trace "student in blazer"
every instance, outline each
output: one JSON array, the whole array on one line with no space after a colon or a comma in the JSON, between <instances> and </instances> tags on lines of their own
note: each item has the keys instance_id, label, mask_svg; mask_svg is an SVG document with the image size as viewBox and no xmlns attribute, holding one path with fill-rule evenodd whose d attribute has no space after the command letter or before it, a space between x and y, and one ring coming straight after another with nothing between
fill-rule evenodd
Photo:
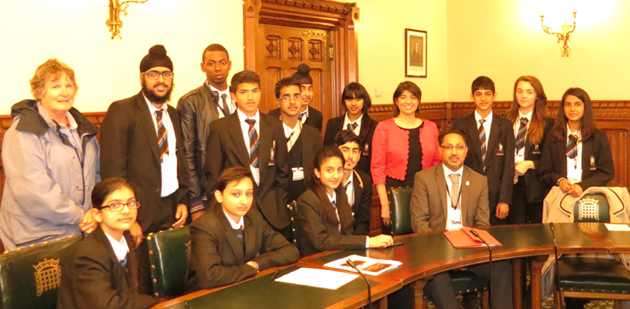
<instances>
[{"instance_id":1,"label":"student in blazer","mask_svg":"<svg viewBox=\"0 0 630 309\"><path fill-rule=\"evenodd\" d=\"M266 220L277 230L287 230L282 233L289 238L290 232L288 228L290 223L287 198L288 166L286 142L281 123L278 119L261 113L258 109L260 101L260 77L253 71L241 71L233 76L231 83L231 93L237 103L238 108L237 112L223 118L213 121L210 125L207 146L211 151L207 151L205 169L208 192L212 192L222 171L229 167L240 166L249 167L254 175L255 191L254 208L259 209ZM245 140L244 134L248 134L246 120L251 119L256 120L255 128L258 136L257 155L257 168L253 167L249 149L250 139ZM211 203L213 199L209 198L207 202Z\"/></svg>"},{"instance_id":2,"label":"student in blazer","mask_svg":"<svg viewBox=\"0 0 630 309\"><path fill-rule=\"evenodd\" d=\"M539 80L533 76L521 76L515 81L512 104L506 118L512 122L515 136L515 163L513 197L508 221L510 224L541 223L542 219L543 200L549 191L550 187L540 180L538 172L540 168L540 160L545 138L551 130L554 124L554 120L546 115L547 97Z\"/></svg>"},{"instance_id":3,"label":"student in blazer","mask_svg":"<svg viewBox=\"0 0 630 309\"><path fill-rule=\"evenodd\" d=\"M456 120L453 124L453 128L463 131L466 136L468 148L465 165L488 178L490 221L491 225L506 224L509 211L509 205L512 201L512 194L514 179L514 136L512 122L492 112L492 103L496 96L493 80L485 76L481 76L473 81L471 88L471 98L474 102L476 107L475 111L469 115ZM486 136L487 157L484 164L481 148L479 124L481 118L486 122L484 127L488 126L490 131Z\"/></svg>"},{"instance_id":4,"label":"student in blazer","mask_svg":"<svg viewBox=\"0 0 630 309\"><path fill-rule=\"evenodd\" d=\"M255 190L251 173L248 168L240 166L226 169L221 175L214 193L217 204L212 206L208 212L193 222L190 227L191 239L191 259L190 263L191 275L187 285L188 292L200 289L205 289L234 283L253 276L260 271L273 267L294 263L300 257L297 248L286 240L283 235L273 230L257 211L249 211L252 205Z\"/></svg>"},{"instance_id":5,"label":"student in blazer","mask_svg":"<svg viewBox=\"0 0 630 309\"><path fill-rule=\"evenodd\" d=\"M370 168L372 148L372 140L378 121L374 120L368 115L368 111L371 106L371 99L366 89L359 83L353 82L345 86L342 95L342 104L346 112L341 116L329 119L326 126L326 130L324 138L324 145L334 145L336 134L342 130L351 130L359 137L360 155L360 159L355 168L369 175L371 174Z\"/></svg>"},{"instance_id":6,"label":"student in blazer","mask_svg":"<svg viewBox=\"0 0 630 309\"><path fill-rule=\"evenodd\" d=\"M325 146L316 155L313 162L313 168L307 175L308 190L300 196L297 202L298 245L301 256L308 256L326 250L333 250L356 249L370 247L385 247L394 243L392 237L387 235L381 235L373 237L361 236L356 236L354 232L352 213L345 194L339 187L343 174L344 158L340 150L333 146Z\"/></svg>"},{"instance_id":7,"label":"student in blazer","mask_svg":"<svg viewBox=\"0 0 630 309\"><path fill-rule=\"evenodd\" d=\"M596 128L591 100L586 91L580 88L570 88L563 94L562 105L558 112L555 125L546 139L542 155L540 173L548 186L558 185L562 191L576 197L580 196L585 189L594 186L606 186L608 182L614 178L614 165L608 137L604 131ZM567 148L570 140L569 134L575 134L577 138L577 145L575 145L575 158Z\"/></svg>"},{"instance_id":8,"label":"student in blazer","mask_svg":"<svg viewBox=\"0 0 630 309\"><path fill-rule=\"evenodd\" d=\"M90 234L69 249L63 267L61 282L58 292L57 307L61 309L76 308L148 308L159 302L156 298L138 292L138 262L136 255L135 243L131 235L128 231L135 221L140 203L136 201L135 195L128 182L124 178L112 177L99 182L92 192L92 205L94 209L94 216L99 226Z\"/></svg>"}]
</instances>

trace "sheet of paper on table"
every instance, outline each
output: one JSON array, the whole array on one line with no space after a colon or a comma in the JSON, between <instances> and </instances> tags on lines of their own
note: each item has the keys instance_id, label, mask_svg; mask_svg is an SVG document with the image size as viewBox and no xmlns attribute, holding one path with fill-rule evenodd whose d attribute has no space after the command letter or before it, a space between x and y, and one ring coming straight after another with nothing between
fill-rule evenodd
<instances>
[{"instance_id":1,"label":"sheet of paper on table","mask_svg":"<svg viewBox=\"0 0 630 309\"><path fill-rule=\"evenodd\" d=\"M301 268L276 279L275 281L301 285L335 290L358 277L358 275L339 272L335 271L309 268Z\"/></svg>"},{"instance_id":2,"label":"sheet of paper on table","mask_svg":"<svg viewBox=\"0 0 630 309\"><path fill-rule=\"evenodd\" d=\"M403 264L401 262L393 260L376 259L358 255L352 255L330 262L324 265L326 267L341 269L343 270L357 272L346 263L348 259L352 260L353 262L364 274L373 275L375 276L395 268Z\"/></svg>"},{"instance_id":3,"label":"sheet of paper on table","mask_svg":"<svg viewBox=\"0 0 630 309\"><path fill-rule=\"evenodd\" d=\"M626 224L612 224L606 223L605 225L609 231L630 231L630 226L629 226Z\"/></svg>"}]
</instances>

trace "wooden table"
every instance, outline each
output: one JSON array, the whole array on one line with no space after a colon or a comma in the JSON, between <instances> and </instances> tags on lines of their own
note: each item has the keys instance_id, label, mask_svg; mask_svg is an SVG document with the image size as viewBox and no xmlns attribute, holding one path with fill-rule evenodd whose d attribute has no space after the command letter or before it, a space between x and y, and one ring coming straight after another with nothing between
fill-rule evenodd
<instances>
[{"instance_id":1,"label":"wooden table","mask_svg":"<svg viewBox=\"0 0 630 309\"><path fill-rule=\"evenodd\" d=\"M289 267L268 269L248 280L227 286L199 291L158 304L151 308L167 308L171 309L182 308L232 308L236 309L249 308L268 308L272 309L295 308L298 303L300 308L357 308L367 305L367 288L364 279L360 277L335 290L296 285L270 280L276 270L280 270L278 277L302 267L308 267L298 263ZM402 284L397 280L369 276L372 287L372 302L381 300L379 307L387 308L386 296L401 288ZM313 268L323 268L316 266L307 266Z\"/></svg>"},{"instance_id":2,"label":"wooden table","mask_svg":"<svg viewBox=\"0 0 630 309\"><path fill-rule=\"evenodd\" d=\"M301 259L298 263L281 269L283 273L302 267L323 268L323 264L354 254L375 258L396 260L403 262L402 266L376 277L370 277L373 300L381 299L408 284L413 284L417 299L422 297L422 289L426 279L437 273L481 263L487 263L489 259L487 248L455 249L441 231L432 233L414 234L395 237L395 242L405 245L386 249L370 249L335 251L327 251ZM358 278L335 291L287 284L269 280L276 269L270 269L259 274L254 278L229 286L196 292L157 305L153 308L202 308L209 306L220 308L293 308L299 303L301 308L356 308L367 304L367 295L364 279ZM532 308L541 308L540 284L542 263L554 252L552 232L546 224L522 225L497 226L486 229L504 246L492 248L492 260L503 260L533 257L532 274ZM630 253L630 238L623 232L609 232L603 224L593 223L554 224L558 253ZM520 280L514 280L519 293L515 293L515 308L520 308Z\"/></svg>"}]
</instances>

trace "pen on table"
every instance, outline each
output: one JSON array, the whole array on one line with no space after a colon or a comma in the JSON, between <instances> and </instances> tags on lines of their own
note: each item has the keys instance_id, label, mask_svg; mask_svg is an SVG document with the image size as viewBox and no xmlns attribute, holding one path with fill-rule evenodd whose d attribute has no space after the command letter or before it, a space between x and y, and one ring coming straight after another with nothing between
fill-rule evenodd
<instances>
[{"instance_id":1,"label":"pen on table","mask_svg":"<svg viewBox=\"0 0 630 309\"><path fill-rule=\"evenodd\" d=\"M400 242L402 243L395 243L387 247L388 248L400 246L404 245L406 243Z\"/></svg>"},{"instance_id":2,"label":"pen on table","mask_svg":"<svg viewBox=\"0 0 630 309\"><path fill-rule=\"evenodd\" d=\"M273 281L277 276L279 272L279 270L276 270L272 277L271 276L271 281Z\"/></svg>"}]
</instances>

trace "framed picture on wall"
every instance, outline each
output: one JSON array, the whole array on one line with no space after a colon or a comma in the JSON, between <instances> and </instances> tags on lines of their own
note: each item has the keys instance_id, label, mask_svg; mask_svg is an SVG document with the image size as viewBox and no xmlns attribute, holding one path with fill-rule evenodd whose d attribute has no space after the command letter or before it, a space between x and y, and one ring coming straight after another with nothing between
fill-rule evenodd
<instances>
[{"instance_id":1,"label":"framed picture on wall","mask_svg":"<svg viewBox=\"0 0 630 309\"><path fill-rule=\"evenodd\" d=\"M425 31L410 29L405 29L405 73L406 77L427 77L427 32Z\"/></svg>"}]
</instances>

